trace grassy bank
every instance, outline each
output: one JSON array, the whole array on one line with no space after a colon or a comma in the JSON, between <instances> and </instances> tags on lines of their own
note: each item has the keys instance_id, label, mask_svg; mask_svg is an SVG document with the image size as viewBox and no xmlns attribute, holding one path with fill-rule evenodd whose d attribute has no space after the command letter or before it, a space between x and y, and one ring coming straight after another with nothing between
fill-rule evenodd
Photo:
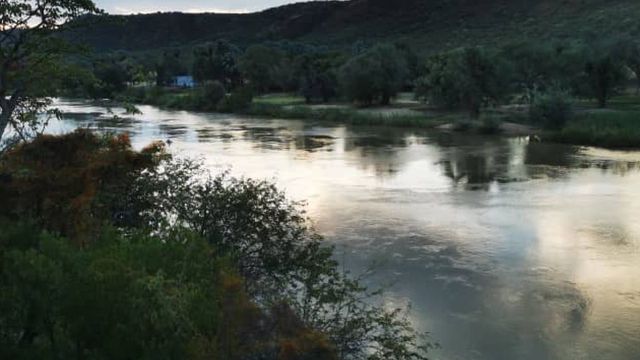
<instances>
[{"instance_id":1,"label":"grassy bank","mask_svg":"<svg viewBox=\"0 0 640 360\"><path fill-rule=\"evenodd\" d=\"M484 111L483 120L474 125L464 121L465 114L457 112L442 112L426 111L420 104L412 102L410 94L401 94L394 105L380 108L359 108L347 103L337 103L318 105L305 105L304 98L290 94L271 94L253 98L249 105L233 109L221 109L206 103L196 90L181 90L152 89L136 93L129 93L124 96L129 101L170 109L196 111L220 111L258 117L284 119L307 120L351 125L426 128L438 128L455 131L471 131L497 133L502 132L508 135L514 135L513 131L508 131L509 125L503 127L503 122L524 124L534 127L527 119L526 114L521 111ZM577 109L571 120L560 130L547 131L541 134L542 141L588 146L596 146L610 148L640 148L640 97L628 94L612 99L609 109L595 109L590 102L578 102L574 105Z\"/></svg>"},{"instance_id":2,"label":"grassy bank","mask_svg":"<svg viewBox=\"0 0 640 360\"><path fill-rule=\"evenodd\" d=\"M580 113L561 130L549 133L545 135L544 140L549 141L579 145L604 147L611 148L640 148L640 110L629 110L625 111L617 110L599 110Z\"/></svg>"},{"instance_id":3,"label":"grassy bank","mask_svg":"<svg viewBox=\"0 0 640 360\"><path fill-rule=\"evenodd\" d=\"M432 128L452 120L446 116L437 116L431 117L421 114L386 113L370 111L363 111L352 107L328 108L315 108L305 105L285 106L262 103L253 103L248 109L238 112L240 113L251 116L286 119L311 120L354 125L381 126Z\"/></svg>"}]
</instances>

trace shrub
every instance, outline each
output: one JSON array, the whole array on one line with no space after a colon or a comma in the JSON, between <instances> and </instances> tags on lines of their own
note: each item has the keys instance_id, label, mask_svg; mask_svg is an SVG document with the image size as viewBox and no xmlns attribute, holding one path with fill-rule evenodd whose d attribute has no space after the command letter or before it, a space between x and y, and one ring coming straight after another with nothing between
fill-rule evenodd
<instances>
[{"instance_id":1,"label":"shrub","mask_svg":"<svg viewBox=\"0 0 640 360\"><path fill-rule=\"evenodd\" d=\"M224 87L221 82L217 81L209 81L204 84L202 88L198 90L196 109L201 110L209 111L216 110L221 101L226 97L226 91Z\"/></svg>"},{"instance_id":2,"label":"shrub","mask_svg":"<svg viewBox=\"0 0 640 360\"><path fill-rule=\"evenodd\" d=\"M219 111L228 113L237 112L243 111L248 109L251 104L253 100L253 92L251 88L247 87L243 87L235 90L235 91L228 95L219 103L218 108Z\"/></svg>"},{"instance_id":3,"label":"shrub","mask_svg":"<svg viewBox=\"0 0 640 360\"><path fill-rule=\"evenodd\" d=\"M560 89L552 89L544 93L539 93L535 95L529 110L529 118L532 123L548 129L557 130L563 128L571 118L573 113L572 106L572 100L568 92Z\"/></svg>"}]
</instances>

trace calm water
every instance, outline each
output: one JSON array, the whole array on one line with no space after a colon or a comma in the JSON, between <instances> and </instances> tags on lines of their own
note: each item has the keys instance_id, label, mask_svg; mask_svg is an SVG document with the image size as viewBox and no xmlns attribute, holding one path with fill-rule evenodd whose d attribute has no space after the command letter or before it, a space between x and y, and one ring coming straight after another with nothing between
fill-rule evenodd
<instances>
[{"instance_id":1,"label":"calm water","mask_svg":"<svg viewBox=\"0 0 640 360\"><path fill-rule=\"evenodd\" d=\"M136 147L154 140L172 140L172 153L201 158L215 171L230 169L234 175L272 179L294 199L308 200L308 209L319 231L338 247L340 260L356 274L372 267L376 273L367 279L374 285L390 285L389 302L411 303L416 324L430 333L443 347L433 355L438 359L639 359L640 351L640 152L620 152L531 143L525 139L451 135L422 131L329 126L307 122L241 118L235 116L168 111L142 106L143 115L113 122L103 109L81 103L61 102L62 109L68 112L65 120L52 124L50 132L62 132L82 125L130 133Z\"/></svg>"}]
</instances>

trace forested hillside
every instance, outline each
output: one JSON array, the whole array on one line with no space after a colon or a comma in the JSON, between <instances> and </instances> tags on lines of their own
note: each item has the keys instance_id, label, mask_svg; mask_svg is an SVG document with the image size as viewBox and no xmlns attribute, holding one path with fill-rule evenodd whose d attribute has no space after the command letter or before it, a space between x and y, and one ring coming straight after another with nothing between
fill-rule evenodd
<instances>
[{"instance_id":1,"label":"forested hillside","mask_svg":"<svg viewBox=\"0 0 640 360\"><path fill-rule=\"evenodd\" d=\"M164 13L126 16L110 16L102 19L91 29L74 34L74 38L81 40L100 50L145 50L177 46L187 46L223 38L239 44L249 44L266 41L289 40L336 46L349 46L355 42L376 42L382 40L402 40L424 46L424 52L470 44L496 44L521 39L548 39L597 38L623 34L640 34L640 2L632 0L399 0L391 2L384 0L354 0L350 1L323 1L299 3L250 14L198 14Z\"/></svg>"}]
</instances>

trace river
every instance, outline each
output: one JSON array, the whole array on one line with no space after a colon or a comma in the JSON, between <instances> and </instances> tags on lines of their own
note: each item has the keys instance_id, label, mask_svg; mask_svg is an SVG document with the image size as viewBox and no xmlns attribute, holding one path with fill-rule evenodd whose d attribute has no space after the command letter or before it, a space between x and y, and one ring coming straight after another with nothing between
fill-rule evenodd
<instances>
[{"instance_id":1,"label":"river","mask_svg":"<svg viewBox=\"0 0 640 360\"><path fill-rule=\"evenodd\" d=\"M549 144L530 143L527 139L441 133L423 130L353 127L299 121L255 119L229 115L166 111L148 106L139 107L143 114L116 120L102 108L84 102L58 101L58 105L66 114L62 121L53 121L48 132L59 133L82 126L129 133L136 148L155 140L171 140L170 151L176 155L201 158L214 172L229 169L236 176L271 179L294 200L306 200L308 211L317 229L337 248L337 258L356 275L371 269L375 270L366 280L372 286L387 286L389 303L410 304L415 325L430 332L442 348L433 352L434 359L640 359L640 152L623 152Z\"/></svg>"}]
</instances>

